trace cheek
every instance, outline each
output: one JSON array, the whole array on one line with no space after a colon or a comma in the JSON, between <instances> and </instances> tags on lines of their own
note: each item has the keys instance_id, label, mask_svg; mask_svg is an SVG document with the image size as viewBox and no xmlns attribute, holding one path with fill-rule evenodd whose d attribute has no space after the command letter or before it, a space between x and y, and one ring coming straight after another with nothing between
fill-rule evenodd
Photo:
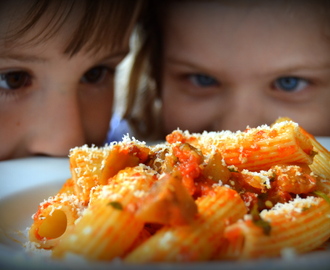
<instances>
[{"instance_id":1,"label":"cheek","mask_svg":"<svg viewBox=\"0 0 330 270\"><path fill-rule=\"evenodd\" d=\"M24 150L25 138L29 136L30 132L30 127L34 126L32 121L26 121L30 119L23 119L23 114L15 109L17 108L15 107L5 112L0 110L0 160L8 159L10 158L14 158L18 155L20 155L20 151Z\"/></svg>"},{"instance_id":2,"label":"cheek","mask_svg":"<svg viewBox=\"0 0 330 270\"><path fill-rule=\"evenodd\" d=\"M176 105L177 103L178 102L167 101L163 99L162 116L162 118L164 126L164 130L166 133L170 133L170 132L178 127L182 125L182 120L184 120L185 116L185 111L181 109L181 107Z\"/></svg>"}]
</instances>

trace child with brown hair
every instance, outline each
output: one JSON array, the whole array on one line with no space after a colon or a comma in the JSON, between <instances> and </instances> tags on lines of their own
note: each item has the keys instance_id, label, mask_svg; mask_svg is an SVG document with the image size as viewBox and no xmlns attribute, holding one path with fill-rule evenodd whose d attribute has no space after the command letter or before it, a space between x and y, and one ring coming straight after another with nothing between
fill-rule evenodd
<instances>
[{"instance_id":1,"label":"child with brown hair","mask_svg":"<svg viewBox=\"0 0 330 270\"><path fill-rule=\"evenodd\" d=\"M67 156L70 148L86 144L100 146L105 142L112 113L114 75L116 67L129 52L129 39L143 9L144 1L116 0L109 1L103 0L35 0L31 1L15 0L2 0L0 6L0 160L36 155L59 156Z\"/></svg>"},{"instance_id":2,"label":"child with brown hair","mask_svg":"<svg viewBox=\"0 0 330 270\"><path fill-rule=\"evenodd\" d=\"M163 139L166 134L177 128L194 132L226 130L244 130L248 125L252 127L272 123L279 117L288 117L297 122L309 132L317 136L330 136L330 2L324 0L308 1L280 0L276 1L266 0L237 1L221 0L214 1L178 0L154 2L153 13L153 26L146 29L146 42L142 44L138 58L145 59L146 75L154 84L149 84L144 92L148 96L142 100L145 114L137 115L133 122L138 123L137 130L145 136L155 131L155 138ZM146 117L160 103L159 114L154 113L154 118ZM144 121L142 128L137 119ZM161 122L158 129L152 128Z\"/></svg>"}]
</instances>

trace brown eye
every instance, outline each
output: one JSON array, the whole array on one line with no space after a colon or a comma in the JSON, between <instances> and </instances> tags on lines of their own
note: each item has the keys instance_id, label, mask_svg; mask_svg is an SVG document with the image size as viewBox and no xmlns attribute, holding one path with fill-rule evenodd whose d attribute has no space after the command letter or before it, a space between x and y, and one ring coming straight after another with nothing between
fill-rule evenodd
<instances>
[{"instance_id":1,"label":"brown eye","mask_svg":"<svg viewBox=\"0 0 330 270\"><path fill-rule=\"evenodd\" d=\"M105 77L107 75L108 69L107 67L103 66L97 66L87 71L84 75L81 80L81 82L86 83L93 84L101 82Z\"/></svg>"},{"instance_id":2,"label":"brown eye","mask_svg":"<svg viewBox=\"0 0 330 270\"><path fill-rule=\"evenodd\" d=\"M9 89L13 89L13 90L29 86L31 83L31 77L27 72L21 71L14 71L12 72L4 73L0 75L0 88Z\"/></svg>"}]
</instances>

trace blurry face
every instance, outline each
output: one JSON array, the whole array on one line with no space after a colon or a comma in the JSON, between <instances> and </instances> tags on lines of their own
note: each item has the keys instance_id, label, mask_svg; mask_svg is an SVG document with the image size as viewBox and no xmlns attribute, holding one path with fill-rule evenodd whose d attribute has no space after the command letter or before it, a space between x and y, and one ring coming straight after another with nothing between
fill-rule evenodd
<instances>
[{"instance_id":1,"label":"blurry face","mask_svg":"<svg viewBox=\"0 0 330 270\"><path fill-rule=\"evenodd\" d=\"M304 10L298 7L289 11L278 5L258 7L242 8L238 5L222 5L218 3L195 3L174 3L166 19L165 26L164 66L162 95L163 103L163 115L166 134L179 127L196 133L205 130L244 130L247 125L253 127L274 122L279 117L289 117L300 124L307 130L315 135L330 135L330 39L326 40L321 23L311 15L310 9Z\"/></svg>"},{"instance_id":2,"label":"blurry face","mask_svg":"<svg viewBox=\"0 0 330 270\"><path fill-rule=\"evenodd\" d=\"M67 156L70 148L87 144L101 145L105 141L111 115L113 96L113 74L116 66L128 52L128 42L120 50L112 51L99 51L95 54L88 54L82 51L70 58L62 53L65 39L69 34L63 31L53 38L40 44L31 46L15 44L9 48L0 42L0 160L35 155ZM29 38L28 34L21 41Z\"/></svg>"}]
</instances>

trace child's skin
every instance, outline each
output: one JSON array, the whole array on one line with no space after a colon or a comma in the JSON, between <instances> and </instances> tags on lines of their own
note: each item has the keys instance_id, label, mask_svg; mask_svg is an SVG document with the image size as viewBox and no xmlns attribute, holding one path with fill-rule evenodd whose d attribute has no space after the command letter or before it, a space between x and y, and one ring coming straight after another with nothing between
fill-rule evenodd
<instances>
[{"instance_id":1,"label":"child's skin","mask_svg":"<svg viewBox=\"0 0 330 270\"><path fill-rule=\"evenodd\" d=\"M43 15L36 25L17 39L12 41L5 41L4 36L21 26L15 23L20 21L32 1L4 1L0 8L0 154L0 160L36 155L57 156L67 156L70 148L87 144L102 145L106 137L112 112L113 92L113 79L115 68L129 51L129 37L134 24L134 18L136 14L132 11L131 22L126 28L127 33L116 46L103 46L94 51L85 47L72 54L64 53L69 40L72 36L82 15L80 7L84 6L83 2L77 1L73 11L57 33L47 39L43 31L53 13L52 11ZM114 27L114 19L108 18L108 23L102 27ZM39 42L33 42L39 38Z\"/></svg>"},{"instance_id":2,"label":"child's skin","mask_svg":"<svg viewBox=\"0 0 330 270\"><path fill-rule=\"evenodd\" d=\"M163 135L177 128L197 132L216 130L244 130L248 124L252 127L272 123L279 117L289 117L300 124L308 131L317 136L330 136L330 44L329 9L317 6L320 1L186 1L180 2L174 1L168 7L168 12L164 20L164 56L161 91L162 113L164 124Z\"/></svg>"}]
</instances>

